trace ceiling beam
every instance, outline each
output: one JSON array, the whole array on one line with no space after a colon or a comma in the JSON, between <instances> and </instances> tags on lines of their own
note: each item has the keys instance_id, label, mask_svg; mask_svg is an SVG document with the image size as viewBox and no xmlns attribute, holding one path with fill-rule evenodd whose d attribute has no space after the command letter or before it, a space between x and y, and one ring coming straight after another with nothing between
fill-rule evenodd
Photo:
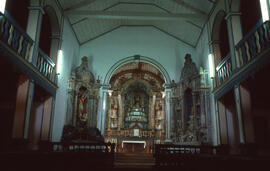
<instances>
[{"instance_id":1,"label":"ceiling beam","mask_svg":"<svg viewBox=\"0 0 270 171\"><path fill-rule=\"evenodd\" d=\"M173 1L182 6L195 12L202 15L207 16L209 15L205 12L187 3L182 0L173 0Z\"/></svg>"},{"instance_id":2,"label":"ceiling beam","mask_svg":"<svg viewBox=\"0 0 270 171\"><path fill-rule=\"evenodd\" d=\"M64 12L69 12L75 10L77 10L90 4L96 1L97 0L85 0L77 4L73 5L69 8L65 9Z\"/></svg>"},{"instance_id":3,"label":"ceiling beam","mask_svg":"<svg viewBox=\"0 0 270 171\"><path fill-rule=\"evenodd\" d=\"M115 11L95 11L83 10L85 11L79 10L81 11L77 10L75 11L65 12L64 14L68 16L73 15L78 15L83 16L88 18L99 19L120 19L139 20L164 20L168 21L187 20L203 20L207 19L207 17L203 15L196 14L180 13L176 14L160 13L137 12L133 12Z\"/></svg>"}]
</instances>

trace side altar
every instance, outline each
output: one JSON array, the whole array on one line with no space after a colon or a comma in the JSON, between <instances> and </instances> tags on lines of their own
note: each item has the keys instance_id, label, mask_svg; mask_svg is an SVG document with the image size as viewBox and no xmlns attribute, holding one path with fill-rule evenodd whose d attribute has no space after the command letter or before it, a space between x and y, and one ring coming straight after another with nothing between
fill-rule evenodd
<instances>
[{"instance_id":1,"label":"side altar","mask_svg":"<svg viewBox=\"0 0 270 171\"><path fill-rule=\"evenodd\" d=\"M192 145L209 144L211 141L211 133L210 100L209 96L210 92L209 79L207 71L203 70L202 68L198 69L192 59L190 54L186 54L184 66L181 72L180 81L177 83L172 82L172 98L171 98L173 114L173 120L172 139L174 144L188 145Z\"/></svg>"},{"instance_id":2,"label":"side altar","mask_svg":"<svg viewBox=\"0 0 270 171\"><path fill-rule=\"evenodd\" d=\"M81 60L81 65L73 69L69 80L69 84L68 91L66 120L62 136L62 141L77 141L81 142L90 141L102 141L103 139L99 131L96 127L99 97L100 80L95 80L93 73L89 70L88 63L88 58L84 56Z\"/></svg>"}]
</instances>

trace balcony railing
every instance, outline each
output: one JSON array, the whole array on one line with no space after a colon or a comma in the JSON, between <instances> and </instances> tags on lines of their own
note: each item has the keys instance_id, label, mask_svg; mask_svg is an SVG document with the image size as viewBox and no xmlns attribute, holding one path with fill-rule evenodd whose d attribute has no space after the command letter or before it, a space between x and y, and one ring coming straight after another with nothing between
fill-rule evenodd
<instances>
[{"instance_id":1,"label":"balcony railing","mask_svg":"<svg viewBox=\"0 0 270 171\"><path fill-rule=\"evenodd\" d=\"M13 50L21 57L27 62L37 69L40 73L46 77L51 81L55 83L55 65L51 59L43 52L39 49L37 55L35 64L33 58L35 58L32 53L33 53L34 43L35 43L26 33L16 22L12 17L11 18L7 12L4 16L4 14L0 13L0 40L10 48Z\"/></svg>"},{"instance_id":2,"label":"balcony railing","mask_svg":"<svg viewBox=\"0 0 270 171\"><path fill-rule=\"evenodd\" d=\"M8 16L4 16L1 12L0 15L0 39L11 48L16 52L23 58L28 61L31 62L32 53L32 49L34 46L34 41L27 35L23 29L16 24L16 22L7 15Z\"/></svg>"},{"instance_id":3,"label":"balcony railing","mask_svg":"<svg viewBox=\"0 0 270 171\"><path fill-rule=\"evenodd\" d=\"M247 64L253 59L257 57L258 55L262 53L269 44L270 40L270 22L268 21L267 21L264 23L261 22L257 23L253 29L237 44L235 48L237 53L237 58L236 58L239 65L239 67L241 67Z\"/></svg>"},{"instance_id":4,"label":"balcony railing","mask_svg":"<svg viewBox=\"0 0 270 171\"><path fill-rule=\"evenodd\" d=\"M39 71L45 76L52 81L56 80L55 79L54 68L55 70L55 65L51 59L40 49L39 49L37 58L36 62L36 66Z\"/></svg>"},{"instance_id":5,"label":"balcony railing","mask_svg":"<svg viewBox=\"0 0 270 171\"><path fill-rule=\"evenodd\" d=\"M231 76L233 72L232 71L232 65L231 56L229 53L220 63L217 67L216 70L216 74L215 78L216 82L216 87L220 86L223 83Z\"/></svg>"},{"instance_id":6,"label":"balcony railing","mask_svg":"<svg viewBox=\"0 0 270 171\"><path fill-rule=\"evenodd\" d=\"M236 56L237 70L247 65L254 59L261 55L265 50L269 48L270 42L270 24L269 20L264 23L261 22L263 21L259 21L243 39L235 46ZM215 75L216 86L214 87L218 87L221 85L232 76L233 72L231 57L230 53L222 60L216 69L216 77Z\"/></svg>"}]
</instances>

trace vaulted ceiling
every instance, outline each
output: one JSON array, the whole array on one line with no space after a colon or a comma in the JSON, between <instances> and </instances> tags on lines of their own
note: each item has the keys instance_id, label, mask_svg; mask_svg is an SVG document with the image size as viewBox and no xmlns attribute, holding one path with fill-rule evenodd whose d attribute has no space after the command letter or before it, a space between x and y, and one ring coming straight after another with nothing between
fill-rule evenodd
<instances>
[{"instance_id":1,"label":"vaulted ceiling","mask_svg":"<svg viewBox=\"0 0 270 171\"><path fill-rule=\"evenodd\" d=\"M57 0L63 9L64 13L68 18L74 32L80 44L83 44L122 26L151 26L191 46L195 47L199 39L205 24L217 0L75 0Z\"/></svg>"}]
</instances>

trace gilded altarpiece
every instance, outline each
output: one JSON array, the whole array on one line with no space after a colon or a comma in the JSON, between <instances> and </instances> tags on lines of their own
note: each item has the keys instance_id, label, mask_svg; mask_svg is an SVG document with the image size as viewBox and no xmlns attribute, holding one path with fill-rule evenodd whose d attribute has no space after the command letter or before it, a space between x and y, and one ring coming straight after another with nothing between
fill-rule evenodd
<instances>
[{"instance_id":1,"label":"gilded altarpiece","mask_svg":"<svg viewBox=\"0 0 270 171\"><path fill-rule=\"evenodd\" d=\"M71 75L69 80L68 97L67 107L66 122L63 132L62 139L81 140L87 140L94 139L99 136L98 130L96 129L97 121L97 116L99 96L99 89L100 87L99 80L96 81L92 73L88 67L88 58L83 56L82 60L81 65L72 70Z\"/></svg>"},{"instance_id":2,"label":"gilded altarpiece","mask_svg":"<svg viewBox=\"0 0 270 171\"><path fill-rule=\"evenodd\" d=\"M208 74L202 68L198 70L194 62L193 62L190 54L186 54L184 66L181 72L180 82L177 83L173 82L172 85L172 97L173 119L173 126L172 137L173 143L178 144L202 144L211 142L210 137L211 134L210 129L211 125L210 114L209 88L208 81Z\"/></svg>"},{"instance_id":3,"label":"gilded altarpiece","mask_svg":"<svg viewBox=\"0 0 270 171\"><path fill-rule=\"evenodd\" d=\"M106 123L107 131L105 139L106 140L117 144L117 151L120 152L125 150L124 142L145 142L144 152L149 152L154 143L163 143L165 138L165 100L163 96L164 89L163 87L164 81L158 70L149 64L138 62L133 62L120 67L111 79L111 88L109 91L107 117Z\"/></svg>"}]
</instances>

